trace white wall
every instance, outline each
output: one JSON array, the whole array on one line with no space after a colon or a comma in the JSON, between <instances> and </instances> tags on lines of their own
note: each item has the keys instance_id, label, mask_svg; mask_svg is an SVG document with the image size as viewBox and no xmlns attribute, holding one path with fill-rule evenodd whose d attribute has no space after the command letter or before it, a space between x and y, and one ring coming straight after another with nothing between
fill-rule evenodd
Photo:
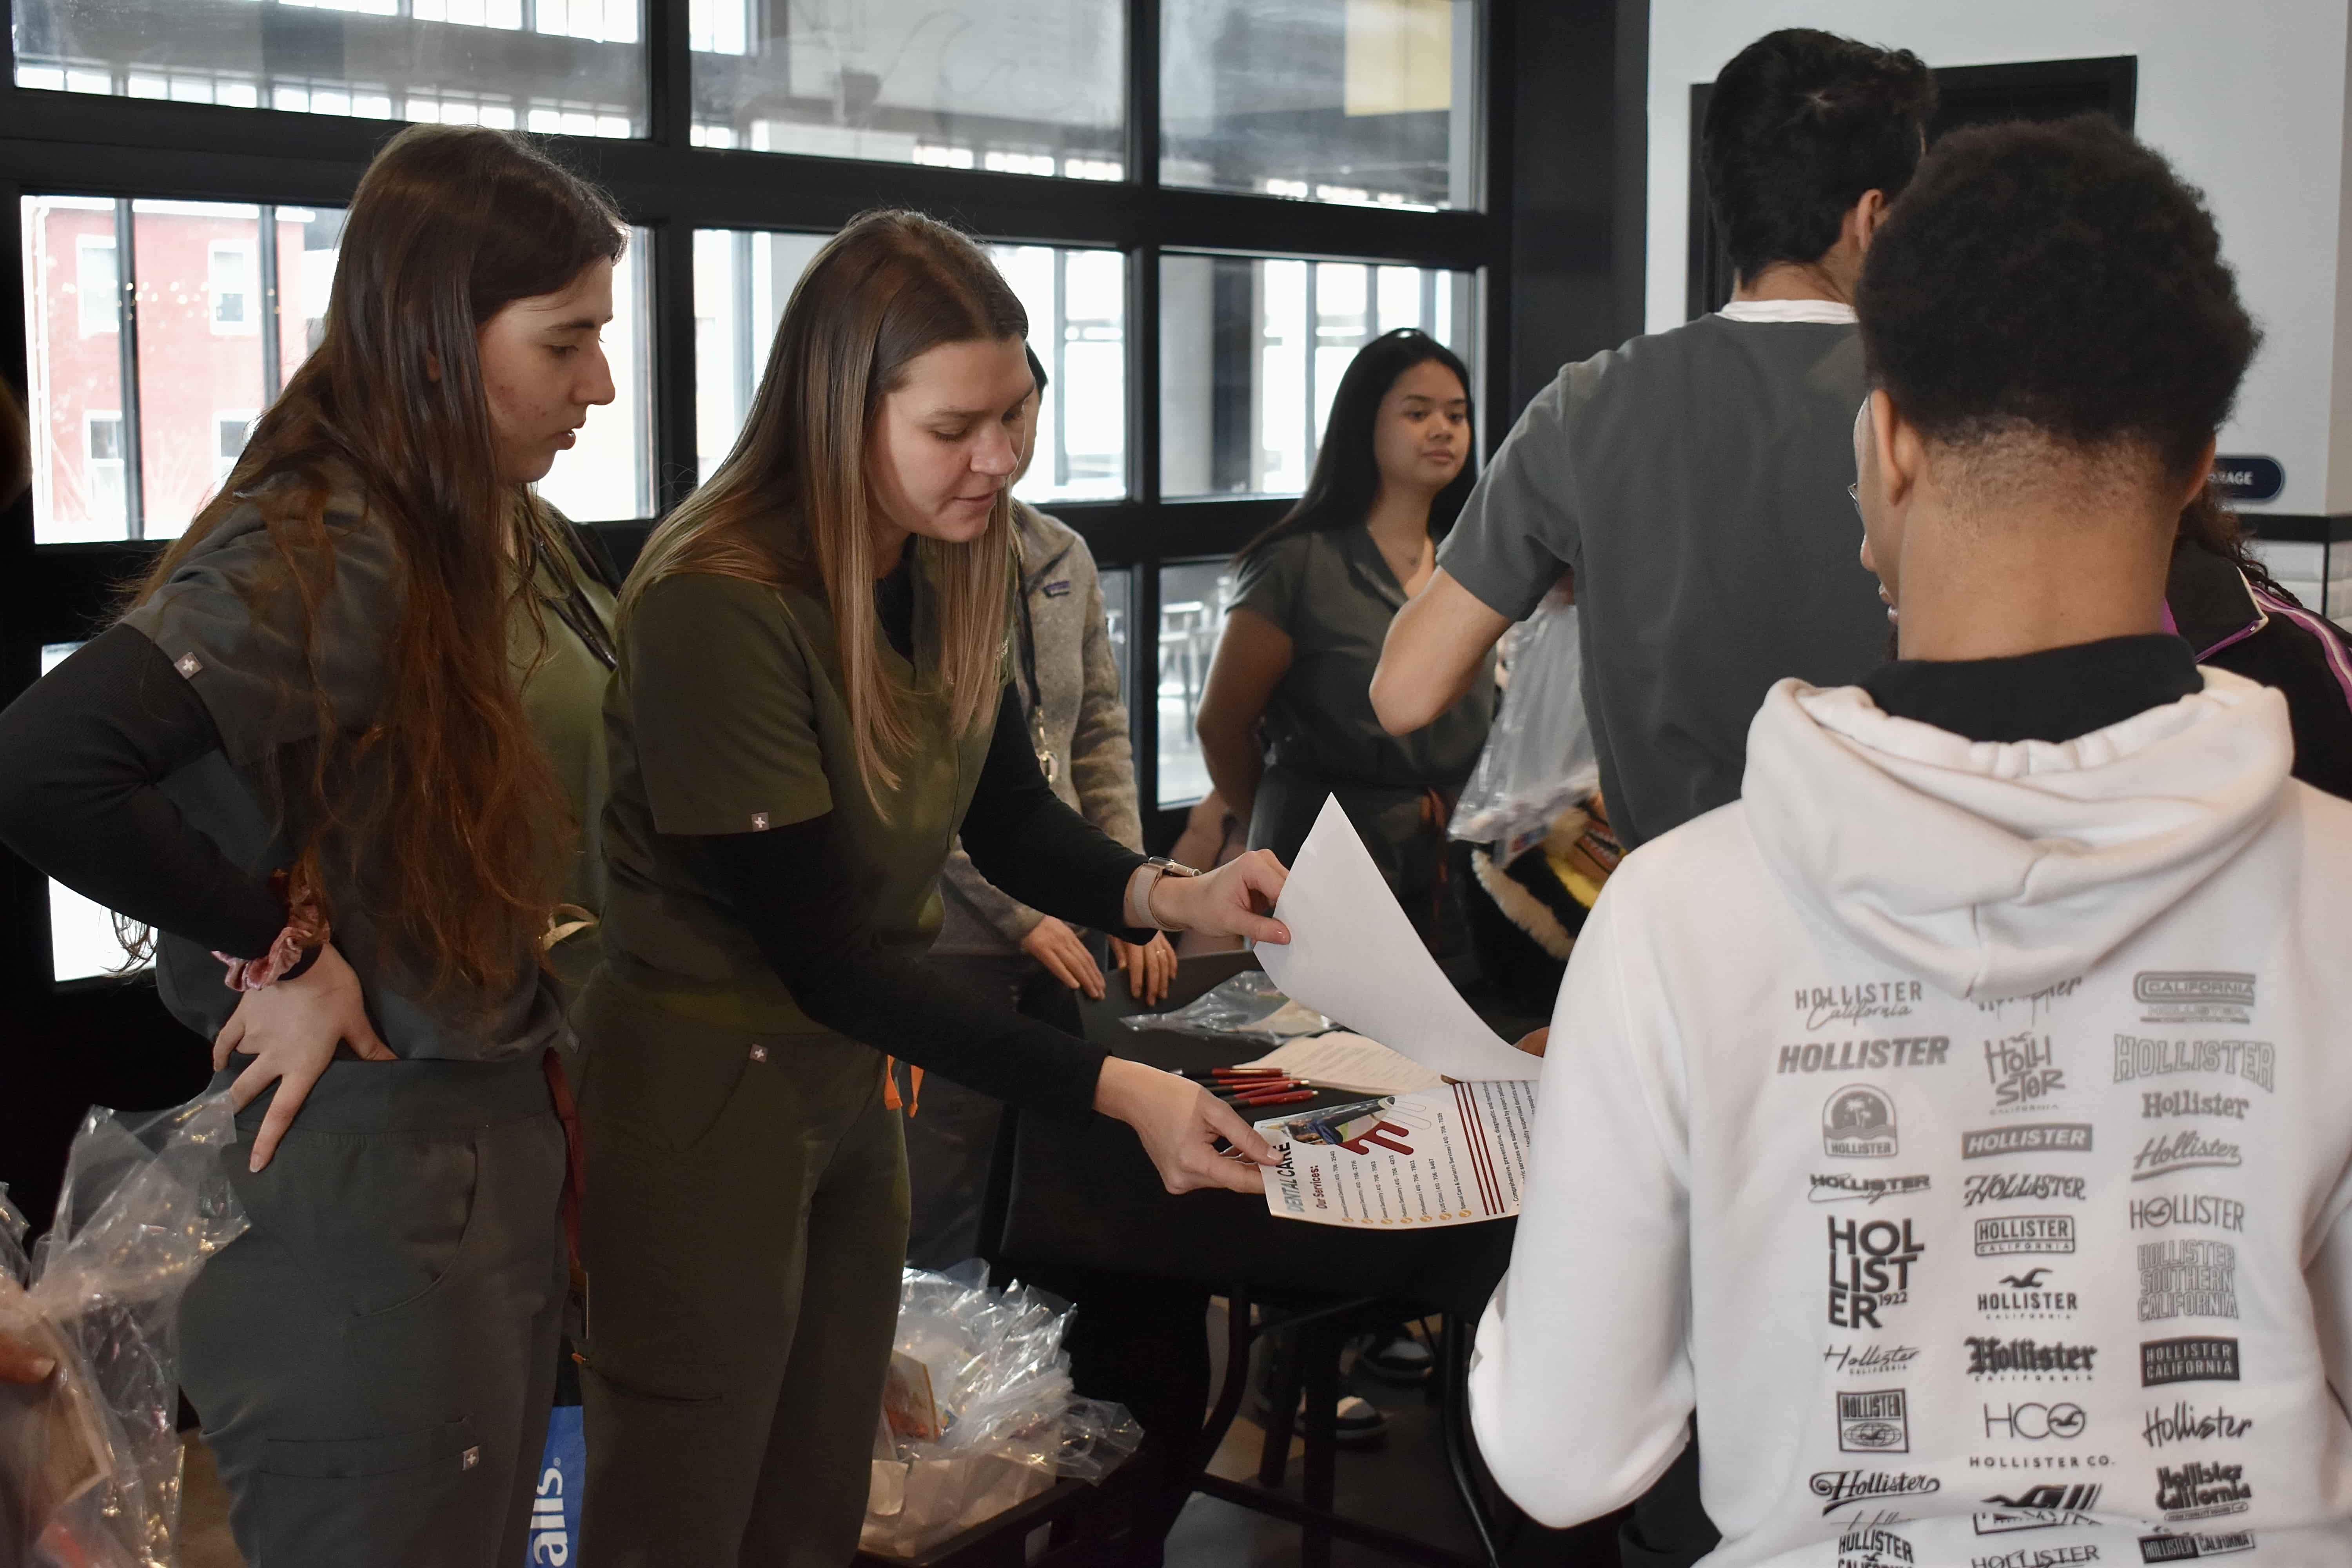
<instances>
[{"instance_id":1,"label":"white wall","mask_svg":"<svg viewBox=\"0 0 2352 1568\"><path fill-rule=\"evenodd\" d=\"M2352 275L2347 267L2347 5L2335 0L1651 0L1646 318L1651 331L1679 323L1685 309L1690 86L1713 79L1726 60L1759 36L1784 26L1815 26L1916 53L1933 67L2122 55L2138 58L2136 131L2205 191L2248 307L2268 335L2221 442L2222 451L2275 456L2286 468L2286 489L2264 510L2301 514L2352 511Z\"/></svg>"}]
</instances>

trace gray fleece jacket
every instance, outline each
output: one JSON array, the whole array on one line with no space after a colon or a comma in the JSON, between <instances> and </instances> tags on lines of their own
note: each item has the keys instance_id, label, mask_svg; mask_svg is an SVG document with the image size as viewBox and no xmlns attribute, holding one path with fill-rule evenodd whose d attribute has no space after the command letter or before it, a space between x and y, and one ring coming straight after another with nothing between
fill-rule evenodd
<instances>
[{"instance_id":1,"label":"gray fleece jacket","mask_svg":"<svg viewBox=\"0 0 2352 1568\"><path fill-rule=\"evenodd\" d=\"M1035 667L1046 745L1058 762L1051 785L1057 795L1117 841L1139 851L1142 840L1129 729L1096 564L1086 544L1074 531L1026 504L1015 501L1013 512L1022 584L1034 641ZM957 843L941 875L943 921L933 952L960 954L1017 952L1021 940L1045 917L991 885ZM1024 707L1031 699L1016 623L1011 666Z\"/></svg>"}]
</instances>

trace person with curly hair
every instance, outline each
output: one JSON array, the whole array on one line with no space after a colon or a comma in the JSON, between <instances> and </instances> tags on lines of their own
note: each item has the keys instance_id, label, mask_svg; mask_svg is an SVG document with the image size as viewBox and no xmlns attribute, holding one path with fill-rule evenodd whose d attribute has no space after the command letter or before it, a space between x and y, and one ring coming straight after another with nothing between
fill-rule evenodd
<instances>
[{"instance_id":1,"label":"person with curly hair","mask_svg":"<svg viewBox=\"0 0 2352 1568\"><path fill-rule=\"evenodd\" d=\"M2345 1373L2352 1363L2352 977L2336 949L2352 922L2352 805L2291 777L2295 733L2281 693L2208 663L2168 625L2177 541L2258 341L2203 201L2160 157L2105 118L1958 131L1938 143L1877 237L1856 296L1871 388L1851 426L1864 564L1880 581L1901 657L1857 686L1777 682L1749 729L1741 797L1627 856L1583 929L1557 1010L1513 1264L1481 1325L1471 1380L1473 1425L1497 1480L1538 1520L1559 1525L1617 1508L1675 1463L1696 1410L1707 1507L1724 1534L1713 1568L1883 1563L2352 1561Z\"/></svg>"}]
</instances>

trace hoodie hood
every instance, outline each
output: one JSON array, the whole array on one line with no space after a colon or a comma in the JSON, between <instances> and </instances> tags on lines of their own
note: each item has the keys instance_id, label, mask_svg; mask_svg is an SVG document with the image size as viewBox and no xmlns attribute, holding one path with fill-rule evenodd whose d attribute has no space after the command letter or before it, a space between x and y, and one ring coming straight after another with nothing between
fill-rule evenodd
<instances>
[{"instance_id":1,"label":"hoodie hood","mask_svg":"<svg viewBox=\"0 0 2352 1568\"><path fill-rule=\"evenodd\" d=\"M2065 742L1980 742L1883 712L1860 688L1816 689L1789 679L1774 686L1750 726L1742 805L1761 858L1805 914L1895 966L1963 998L1999 1001L2082 974L2228 862L2270 819L2288 782L2294 749L2284 700L2277 691L2210 667L2202 691Z\"/></svg>"}]
</instances>

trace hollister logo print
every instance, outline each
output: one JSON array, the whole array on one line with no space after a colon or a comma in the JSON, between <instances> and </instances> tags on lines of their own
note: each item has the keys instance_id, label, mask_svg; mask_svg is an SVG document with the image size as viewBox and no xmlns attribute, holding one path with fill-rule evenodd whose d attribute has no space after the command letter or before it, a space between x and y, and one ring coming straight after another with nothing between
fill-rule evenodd
<instances>
[{"instance_id":1,"label":"hollister logo print","mask_svg":"<svg viewBox=\"0 0 2352 1568\"><path fill-rule=\"evenodd\" d=\"M1969 1356L1969 1376L1981 1378L2016 1377L2036 1380L2063 1381L2087 1378L2093 1373L2098 1349L2095 1346L2038 1342L2028 1337L2004 1341L1990 1337L1970 1337L1966 1342Z\"/></svg>"},{"instance_id":2,"label":"hollister logo print","mask_svg":"<svg viewBox=\"0 0 2352 1568\"><path fill-rule=\"evenodd\" d=\"M1988 1438L2016 1439L2037 1442L2053 1438L2070 1440L2081 1436L2087 1426L2087 1415L2077 1404L2064 1403L2053 1405L2038 1402L2011 1403L2000 1405L1987 1405L1982 1407L1985 1434Z\"/></svg>"},{"instance_id":3,"label":"hollister logo print","mask_svg":"<svg viewBox=\"0 0 2352 1568\"><path fill-rule=\"evenodd\" d=\"M1868 1524L1845 1531L1839 1537L1838 1568L1910 1568L1916 1560L1910 1543L1881 1526Z\"/></svg>"},{"instance_id":4,"label":"hollister logo print","mask_svg":"<svg viewBox=\"0 0 2352 1568\"><path fill-rule=\"evenodd\" d=\"M2077 1565L2095 1563L2100 1560L2098 1545L2085 1544L2053 1547L2028 1547L1991 1555L1978 1555L1970 1558L1970 1568L2074 1568Z\"/></svg>"},{"instance_id":5,"label":"hollister logo print","mask_svg":"<svg viewBox=\"0 0 2352 1568\"><path fill-rule=\"evenodd\" d=\"M1842 1173L1814 1173L1810 1180L1809 1201L1818 1204L1861 1200L1874 1204L1882 1197L1906 1195L1930 1191L1931 1180L1925 1174L1886 1177L1866 1177Z\"/></svg>"},{"instance_id":6,"label":"hollister logo print","mask_svg":"<svg viewBox=\"0 0 2352 1568\"><path fill-rule=\"evenodd\" d=\"M1823 1516L1850 1504L1933 1493L1940 1489L1940 1480L1932 1476L1864 1469L1845 1469L1813 1473L1809 1485L1813 1495L1825 1500L1822 1511Z\"/></svg>"},{"instance_id":7,"label":"hollister logo print","mask_svg":"<svg viewBox=\"0 0 2352 1568\"><path fill-rule=\"evenodd\" d=\"M1931 1037L1849 1040L1783 1046L1780 1049L1776 1072L1781 1075L1856 1071L1942 1066L1947 1058L1949 1042L1947 1037Z\"/></svg>"},{"instance_id":8,"label":"hollister logo print","mask_svg":"<svg viewBox=\"0 0 2352 1568\"><path fill-rule=\"evenodd\" d=\"M1835 1023L1861 1024L1870 1019L1907 1016L1923 996L1923 983L1916 980L1894 980L1850 985L1800 987L1795 992L1794 1010L1805 1019L1804 1027L1811 1031Z\"/></svg>"},{"instance_id":9,"label":"hollister logo print","mask_svg":"<svg viewBox=\"0 0 2352 1568\"><path fill-rule=\"evenodd\" d=\"M2211 1194L2169 1194L2141 1200L2132 1200L2129 1206L2131 1229L2163 1229L2176 1225L2205 1226L2238 1233L2243 1232L2246 1205L2236 1200Z\"/></svg>"},{"instance_id":10,"label":"hollister logo print","mask_svg":"<svg viewBox=\"0 0 2352 1568\"><path fill-rule=\"evenodd\" d=\"M2149 1321L2184 1316L2237 1318L2238 1312L2234 1289L2235 1254L2232 1245L2217 1241L2173 1239L2138 1244L2139 1321Z\"/></svg>"},{"instance_id":11,"label":"hollister logo print","mask_svg":"<svg viewBox=\"0 0 2352 1568\"><path fill-rule=\"evenodd\" d=\"M1838 1346L1824 1352L1822 1359L1841 1375L1867 1376L1898 1373L1907 1368L1919 1355L1918 1348L1906 1345L1885 1346L1873 1344L1863 1346Z\"/></svg>"},{"instance_id":12,"label":"hollister logo print","mask_svg":"<svg viewBox=\"0 0 2352 1568\"><path fill-rule=\"evenodd\" d=\"M1833 1158L1882 1158L1894 1156L1898 1151L1895 1110L1890 1098L1869 1085L1851 1085L1835 1092L1823 1108L1823 1139L1825 1153Z\"/></svg>"},{"instance_id":13,"label":"hollister logo print","mask_svg":"<svg viewBox=\"0 0 2352 1568\"><path fill-rule=\"evenodd\" d=\"M2114 1082L2122 1082L2181 1073L2217 1073L2253 1083L2268 1091L2273 1089L2275 1049L2270 1042L2222 1039L2188 1041L2115 1035Z\"/></svg>"},{"instance_id":14,"label":"hollister logo print","mask_svg":"<svg viewBox=\"0 0 2352 1568\"><path fill-rule=\"evenodd\" d=\"M2191 1381L2240 1381L2239 1343L2234 1338L2185 1337L2142 1342L2141 1349L2141 1380L2143 1386L2158 1386Z\"/></svg>"},{"instance_id":15,"label":"hollister logo print","mask_svg":"<svg viewBox=\"0 0 2352 1568\"><path fill-rule=\"evenodd\" d=\"M2052 1268L2042 1266L2000 1277L2000 1289L1978 1293L1977 1307L1982 1315L1997 1319L2071 1317L2080 1307L2076 1291L2056 1287L2051 1280Z\"/></svg>"},{"instance_id":16,"label":"hollister logo print","mask_svg":"<svg viewBox=\"0 0 2352 1568\"><path fill-rule=\"evenodd\" d=\"M1974 1226L1974 1250L1978 1257L1994 1257L2027 1254L2072 1255L2075 1249L2075 1223L2071 1215L2011 1215L1979 1219Z\"/></svg>"},{"instance_id":17,"label":"hollister logo print","mask_svg":"<svg viewBox=\"0 0 2352 1568\"><path fill-rule=\"evenodd\" d=\"M1881 1328L1880 1310L1907 1302L1911 1267L1925 1250L1914 1238L1911 1220L1842 1221L1832 1217L1828 1222L1829 1260L1828 1321L1832 1327L1852 1328Z\"/></svg>"},{"instance_id":18,"label":"hollister logo print","mask_svg":"<svg viewBox=\"0 0 2352 1568\"><path fill-rule=\"evenodd\" d=\"M1840 1451L1867 1454L1908 1452L1906 1392L1899 1389L1864 1392L1839 1391L1835 1395Z\"/></svg>"},{"instance_id":19,"label":"hollister logo print","mask_svg":"<svg viewBox=\"0 0 2352 1568\"><path fill-rule=\"evenodd\" d=\"M2024 1031L1996 1041L1985 1041L1983 1050L1987 1075L1995 1095L1995 1114L2044 1109L2050 1098L2064 1088L2063 1070L2054 1063L2054 1045L2049 1036Z\"/></svg>"},{"instance_id":20,"label":"hollister logo print","mask_svg":"<svg viewBox=\"0 0 2352 1568\"><path fill-rule=\"evenodd\" d=\"M2243 1120L2252 1102L2245 1097L2202 1093L2193 1090L2147 1091L2141 1095L2143 1119L2166 1119L2193 1116L2214 1116L2236 1120Z\"/></svg>"},{"instance_id":21,"label":"hollister logo print","mask_svg":"<svg viewBox=\"0 0 2352 1568\"><path fill-rule=\"evenodd\" d=\"M2168 1443L2237 1439L2252 1429L2253 1420L2236 1416L2219 1406L2210 1412L2200 1412L2187 1401L2179 1401L2168 1410L2150 1410L2147 1415L2142 1439L2151 1447L2160 1447Z\"/></svg>"},{"instance_id":22,"label":"hollister logo print","mask_svg":"<svg viewBox=\"0 0 2352 1568\"><path fill-rule=\"evenodd\" d=\"M2054 1200L2083 1201L2086 1194L2085 1177L2043 1173L2004 1173L1971 1175L1964 1179L1963 1207L1973 1207L1981 1204L2017 1201L2046 1202Z\"/></svg>"},{"instance_id":23,"label":"hollister logo print","mask_svg":"<svg viewBox=\"0 0 2352 1568\"><path fill-rule=\"evenodd\" d=\"M2017 1153L2062 1152L2091 1152L2094 1146L2092 1125L2084 1123L2034 1123L1963 1132L1962 1159L1974 1159Z\"/></svg>"},{"instance_id":24,"label":"hollister logo print","mask_svg":"<svg viewBox=\"0 0 2352 1568\"><path fill-rule=\"evenodd\" d=\"M2249 1023L2255 1005L2256 977L2249 973L2208 972L2142 972L2135 977L2134 996L2147 1008L2142 1021L2152 1024L2191 1023Z\"/></svg>"},{"instance_id":25,"label":"hollister logo print","mask_svg":"<svg viewBox=\"0 0 2352 1568\"><path fill-rule=\"evenodd\" d=\"M2138 1538L2142 1563L2168 1563L2246 1552L2254 1550L2256 1537L2249 1530L2220 1532L2198 1532L2187 1534L2160 1534Z\"/></svg>"},{"instance_id":26,"label":"hollister logo print","mask_svg":"<svg viewBox=\"0 0 2352 1568\"><path fill-rule=\"evenodd\" d=\"M2132 1181L2142 1181L2188 1168L2235 1168L2242 1163L2240 1144L2204 1137L2191 1129L2169 1137L2149 1139L2135 1157Z\"/></svg>"},{"instance_id":27,"label":"hollister logo print","mask_svg":"<svg viewBox=\"0 0 2352 1568\"><path fill-rule=\"evenodd\" d=\"M2193 1461L2177 1467L2158 1466L2155 1508L2167 1520L2187 1521L2249 1511L2253 1494L2242 1465Z\"/></svg>"},{"instance_id":28,"label":"hollister logo print","mask_svg":"<svg viewBox=\"0 0 2352 1568\"><path fill-rule=\"evenodd\" d=\"M1980 1535L2056 1528L2091 1522L2091 1513L2103 1489L2095 1484L2042 1485L2024 1489L2017 1498L1997 1495L1984 1500L1988 1507L1973 1515L1975 1532Z\"/></svg>"}]
</instances>

